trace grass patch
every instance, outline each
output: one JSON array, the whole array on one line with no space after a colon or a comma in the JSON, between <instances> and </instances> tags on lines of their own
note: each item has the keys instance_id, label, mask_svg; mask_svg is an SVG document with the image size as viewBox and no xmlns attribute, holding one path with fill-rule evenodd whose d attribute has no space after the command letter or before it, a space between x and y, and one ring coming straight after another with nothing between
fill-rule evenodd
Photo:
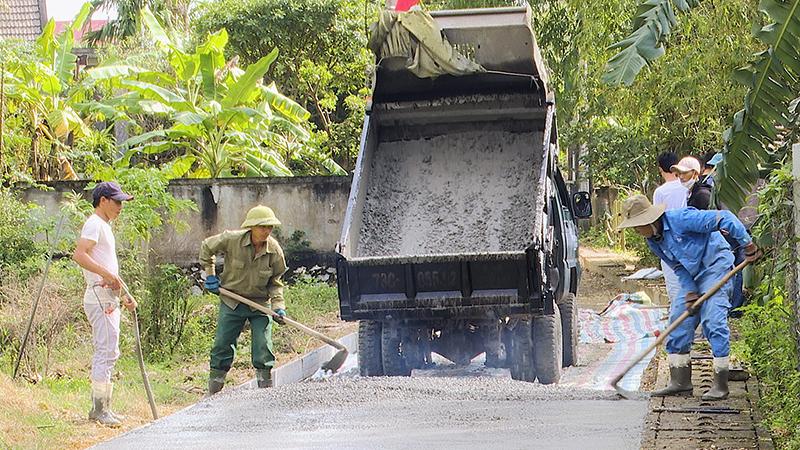
<instances>
[{"instance_id":1,"label":"grass patch","mask_svg":"<svg viewBox=\"0 0 800 450\"><path fill-rule=\"evenodd\" d=\"M92 351L89 327L76 299L67 299L72 306L76 320L63 327L57 338L59 345L50 352L46 372L43 364L46 359L41 349L26 368L26 378L10 379L17 347L3 347L0 356L0 395L3 399L3 406L0 410L0 448L84 448L150 422L151 415L134 351L132 326L128 312L123 314L120 348L123 356L116 362L113 409L127 417L121 429L110 429L95 424L86 418L90 406L90 389L89 374ZM169 356L159 353L145 363L160 415L164 416L196 402L204 393L207 381L209 353L213 337L219 299L212 294L193 298L197 304L189 315L184 328L182 341ZM303 278L287 288L285 293L288 313L293 318L337 338L354 330L354 326L338 321L338 299L335 287ZM287 325L273 328L278 364L287 362L321 344ZM255 375L250 360L250 332L248 327L239 339L239 351L228 377L228 385L240 384Z\"/></svg>"}]
</instances>

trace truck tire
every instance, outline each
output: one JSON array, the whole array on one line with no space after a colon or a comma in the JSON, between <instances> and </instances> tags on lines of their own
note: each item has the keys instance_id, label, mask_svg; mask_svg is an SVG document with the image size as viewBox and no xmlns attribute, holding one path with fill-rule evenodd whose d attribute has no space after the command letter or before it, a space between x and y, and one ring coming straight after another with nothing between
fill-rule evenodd
<instances>
[{"instance_id":1,"label":"truck tire","mask_svg":"<svg viewBox=\"0 0 800 450\"><path fill-rule=\"evenodd\" d=\"M578 364L578 342L579 338L578 319L579 314L575 295L571 293L566 293L558 305L558 308L561 316L562 336L562 344L563 356L562 367L574 366Z\"/></svg>"},{"instance_id":2,"label":"truck tire","mask_svg":"<svg viewBox=\"0 0 800 450\"><path fill-rule=\"evenodd\" d=\"M547 315L535 316L533 320L532 334L533 338L534 348L533 356L535 369L538 379L541 384L551 384L556 383L560 380L562 361L562 342L561 321L559 309L555 307L553 315Z\"/></svg>"},{"instance_id":3,"label":"truck tire","mask_svg":"<svg viewBox=\"0 0 800 450\"><path fill-rule=\"evenodd\" d=\"M504 330L511 333L510 371L513 379L521 381L532 382L536 380L536 370L534 362L534 354L530 320L520 320L512 330Z\"/></svg>"},{"instance_id":4,"label":"truck tire","mask_svg":"<svg viewBox=\"0 0 800 450\"><path fill-rule=\"evenodd\" d=\"M384 375L389 376L409 376L411 372L411 368L403 354L403 346L402 331L400 326L384 323L382 328L381 351L383 370Z\"/></svg>"},{"instance_id":5,"label":"truck tire","mask_svg":"<svg viewBox=\"0 0 800 450\"><path fill-rule=\"evenodd\" d=\"M365 377L376 376L380 376L384 375L381 348L382 334L382 324L378 321L359 321L358 340L358 362L360 375Z\"/></svg>"}]
</instances>

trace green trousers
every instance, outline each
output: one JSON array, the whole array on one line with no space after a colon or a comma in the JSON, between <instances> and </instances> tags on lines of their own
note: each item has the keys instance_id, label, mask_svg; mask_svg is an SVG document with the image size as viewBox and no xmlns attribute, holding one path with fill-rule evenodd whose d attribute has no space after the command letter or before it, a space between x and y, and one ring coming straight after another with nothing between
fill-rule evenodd
<instances>
[{"instance_id":1,"label":"green trousers","mask_svg":"<svg viewBox=\"0 0 800 450\"><path fill-rule=\"evenodd\" d=\"M252 336L251 356L254 369L271 369L274 365L275 360L271 335L272 327L272 318L257 311L253 311L245 305L239 304L233 310L223 302L220 302L215 338L211 353L210 368L227 372L231 368L236 351L237 341L246 321L250 321Z\"/></svg>"}]
</instances>

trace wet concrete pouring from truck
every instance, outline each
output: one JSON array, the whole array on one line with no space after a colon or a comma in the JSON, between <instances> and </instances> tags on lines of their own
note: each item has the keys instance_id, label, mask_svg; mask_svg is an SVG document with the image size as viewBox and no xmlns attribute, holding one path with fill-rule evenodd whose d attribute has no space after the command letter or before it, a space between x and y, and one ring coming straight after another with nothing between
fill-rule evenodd
<instances>
[{"instance_id":1,"label":"wet concrete pouring from truck","mask_svg":"<svg viewBox=\"0 0 800 450\"><path fill-rule=\"evenodd\" d=\"M535 206L541 162L542 132L513 132L501 129L467 131L417 139L380 142L369 168L371 172L365 201L363 233L358 248L358 256L380 256L522 251L533 242L534 221L543 214Z\"/></svg>"}]
</instances>

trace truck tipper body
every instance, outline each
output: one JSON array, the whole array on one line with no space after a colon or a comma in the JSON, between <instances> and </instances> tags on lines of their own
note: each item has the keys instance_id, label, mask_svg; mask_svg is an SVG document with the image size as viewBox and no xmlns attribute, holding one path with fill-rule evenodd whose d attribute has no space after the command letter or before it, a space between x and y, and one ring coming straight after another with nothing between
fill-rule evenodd
<instances>
[{"instance_id":1,"label":"truck tipper body","mask_svg":"<svg viewBox=\"0 0 800 450\"><path fill-rule=\"evenodd\" d=\"M558 147L554 101L531 27L529 7L431 12L447 41L484 68L483 72L420 79L400 64L379 60L371 102L366 116L342 234L338 246L337 270L341 318L359 321L359 362L362 376L407 375L414 369L431 365L434 352L458 364L465 364L484 352L488 366L509 367L514 379L557 383L562 366L574 364L577 357L577 312L575 300L579 275L576 216L587 216L588 193L570 196L557 165Z\"/></svg>"}]
</instances>

